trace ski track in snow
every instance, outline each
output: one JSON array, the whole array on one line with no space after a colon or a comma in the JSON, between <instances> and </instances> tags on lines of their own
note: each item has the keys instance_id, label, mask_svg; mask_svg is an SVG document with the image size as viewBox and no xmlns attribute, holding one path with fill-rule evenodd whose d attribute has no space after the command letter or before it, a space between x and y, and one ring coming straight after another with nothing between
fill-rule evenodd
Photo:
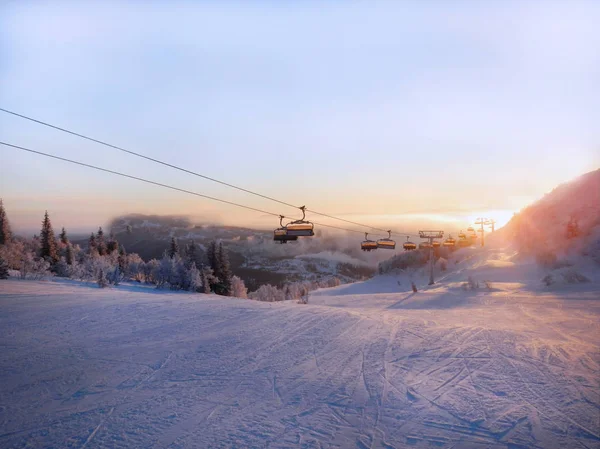
<instances>
[{"instance_id":1,"label":"ski track in snow","mask_svg":"<svg viewBox=\"0 0 600 449\"><path fill-rule=\"evenodd\" d=\"M98 290L83 286L8 280L0 285L0 448L34 447L113 448L136 447L171 448L189 447L348 448L600 448L600 301L597 290L553 293L460 292L434 288L414 294L407 292L368 293L375 281L316 292L307 306L289 302L272 304L210 296L132 291L125 289Z\"/></svg>"}]
</instances>

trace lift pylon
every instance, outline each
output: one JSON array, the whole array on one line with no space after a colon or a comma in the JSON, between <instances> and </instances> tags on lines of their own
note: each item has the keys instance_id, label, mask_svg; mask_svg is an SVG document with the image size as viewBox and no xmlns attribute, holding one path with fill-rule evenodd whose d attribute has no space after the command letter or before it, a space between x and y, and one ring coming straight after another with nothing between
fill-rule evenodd
<instances>
[{"instance_id":1,"label":"lift pylon","mask_svg":"<svg viewBox=\"0 0 600 449\"><path fill-rule=\"evenodd\" d=\"M433 242L435 239L439 239L443 238L444 232L439 230L425 230L423 231L419 231L419 236L420 238L429 240L430 260L430 276L429 285L434 285L434 253Z\"/></svg>"}]
</instances>

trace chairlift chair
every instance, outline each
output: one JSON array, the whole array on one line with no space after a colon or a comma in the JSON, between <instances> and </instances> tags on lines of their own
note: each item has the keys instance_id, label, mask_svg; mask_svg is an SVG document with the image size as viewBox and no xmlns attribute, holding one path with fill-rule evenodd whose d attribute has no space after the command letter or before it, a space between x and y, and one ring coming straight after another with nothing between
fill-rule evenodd
<instances>
[{"instance_id":1,"label":"chairlift chair","mask_svg":"<svg viewBox=\"0 0 600 449\"><path fill-rule=\"evenodd\" d=\"M305 220L305 205L299 208L302 211L303 215L302 219L297 220L290 222L286 227L288 237L289 236L301 237L310 236L314 236L314 227L313 223Z\"/></svg>"},{"instance_id":2,"label":"chairlift chair","mask_svg":"<svg viewBox=\"0 0 600 449\"><path fill-rule=\"evenodd\" d=\"M287 243L289 241L294 241L298 240L298 236L292 236L288 234L287 229L283 224L282 222L283 216L280 216L280 225L281 227L275 230L274 231L274 241L279 242L277 243L283 244Z\"/></svg>"},{"instance_id":3,"label":"chairlift chair","mask_svg":"<svg viewBox=\"0 0 600 449\"><path fill-rule=\"evenodd\" d=\"M407 240L403 245L404 250L409 251L414 250L418 247L417 246L415 243L409 241L409 236L406 237Z\"/></svg>"},{"instance_id":4,"label":"chairlift chair","mask_svg":"<svg viewBox=\"0 0 600 449\"><path fill-rule=\"evenodd\" d=\"M396 245L395 241L391 239L391 230L388 230L388 238L378 239L376 243L377 243L377 247L383 249L391 249L391 250L395 249Z\"/></svg>"},{"instance_id":5,"label":"chairlift chair","mask_svg":"<svg viewBox=\"0 0 600 449\"><path fill-rule=\"evenodd\" d=\"M455 247L456 243L456 241L450 234L449 237L444 241L443 246L451 248Z\"/></svg>"},{"instance_id":6,"label":"chairlift chair","mask_svg":"<svg viewBox=\"0 0 600 449\"><path fill-rule=\"evenodd\" d=\"M370 251L375 250L379 247L376 241L370 240L368 238L368 233L365 233L365 239L366 240L361 243L361 249L364 251Z\"/></svg>"}]
</instances>

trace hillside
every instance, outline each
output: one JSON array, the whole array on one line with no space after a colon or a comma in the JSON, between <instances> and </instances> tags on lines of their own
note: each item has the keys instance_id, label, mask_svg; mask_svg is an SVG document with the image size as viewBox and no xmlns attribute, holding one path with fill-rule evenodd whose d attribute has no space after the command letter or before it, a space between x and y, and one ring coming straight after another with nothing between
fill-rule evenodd
<instances>
[{"instance_id":1,"label":"hillside","mask_svg":"<svg viewBox=\"0 0 600 449\"><path fill-rule=\"evenodd\" d=\"M600 169L581 176L573 181L560 185L541 199L516 214L500 232L508 238L513 238L523 252L537 253L541 250L552 252L561 255L581 255L593 257L600 262ZM575 223L576 233L569 232L569 222Z\"/></svg>"}]
</instances>

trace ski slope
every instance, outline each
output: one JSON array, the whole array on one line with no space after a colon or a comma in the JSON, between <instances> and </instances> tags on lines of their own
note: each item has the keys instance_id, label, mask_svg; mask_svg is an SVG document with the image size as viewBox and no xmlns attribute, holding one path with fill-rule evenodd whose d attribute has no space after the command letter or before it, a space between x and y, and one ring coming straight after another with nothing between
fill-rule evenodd
<instances>
[{"instance_id":1,"label":"ski slope","mask_svg":"<svg viewBox=\"0 0 600 449\"><path fill-rule=\"evenodd\" d=\"M413 294L403 277L383 276L367 281L313 292L309 305L270 303L167 292L128 286L104 290L86 284L0 280L0 447L122 448L126 447L269 448L600 448L600 288L597 281L549 290L541 289L535 268L515 265L507 255L486 253L460 263L436 285ZM468 274L492 281L491 287L466 292L461 287Z\"/></svg>"}]
</instances>

